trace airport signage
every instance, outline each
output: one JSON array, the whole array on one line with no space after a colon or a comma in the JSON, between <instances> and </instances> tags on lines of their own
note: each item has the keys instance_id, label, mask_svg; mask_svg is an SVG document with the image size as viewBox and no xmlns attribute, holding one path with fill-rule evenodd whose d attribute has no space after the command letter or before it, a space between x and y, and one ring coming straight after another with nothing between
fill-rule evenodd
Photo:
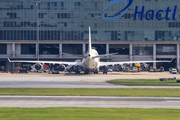
<instances>
[{"instance_id":1,"label":"airport signage","mask_svg":"<svg viewBox=\"0 0 180 120\"><path fill-rule=\"evenodd\" d=\"M134 0L129 0L129 3L127 3L127 0L114 0L111 2L103 9L102 18L105 21L112 21L117 19L121 17L128 12L128 8L132 5L133 1ZM146 20L152 20L156 19L159 20L159 21L164 19L169 20L171 19L169 16L169 14L173 14L172 15L172 20L176 20L175 15L176 17L177 8L177 4L176 6L175 4L174 9L170 9L170 7L166 7L168 8L165 10L158 10L157 12L154 10L148 10L145 14L145 6L142 6L141 10L138 9L141 7L137 6L135 7L134 16L133 20L137 20L138 13L140 16L140 20L143 20L144 17ZM121 2L125 3L126 6L120 11L114 14L113 16L109 17L105 17L105 15L107 11L108 8L113 5L118 3ZM165 17L162 17L158 15L161 13L165 13Z\"/></svg>"}]
</instances>

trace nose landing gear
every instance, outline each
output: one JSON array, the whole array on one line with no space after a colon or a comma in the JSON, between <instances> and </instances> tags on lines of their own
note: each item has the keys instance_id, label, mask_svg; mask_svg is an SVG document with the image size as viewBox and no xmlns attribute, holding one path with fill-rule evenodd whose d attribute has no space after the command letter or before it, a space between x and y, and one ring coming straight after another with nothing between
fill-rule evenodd
<instances>
[{"instance_id":1,"label":"nose landing gear","mask_svg":"<svg viewBox=\"0 0 180 120\"><path fill-rule=\"evenodd\" d=\"M89 72L89 70L84 70L84 74L88 74Z\"/></svg>"},{"instance_id":2,"label":"nose landing gear","mask_svg":"<svg viewBox=\"0 0 180 120\"><path fill-rule=\"evenodd\" d=\"M80 74L80 71L76 71L76 74Z\"/></svg>"}]
</instances>

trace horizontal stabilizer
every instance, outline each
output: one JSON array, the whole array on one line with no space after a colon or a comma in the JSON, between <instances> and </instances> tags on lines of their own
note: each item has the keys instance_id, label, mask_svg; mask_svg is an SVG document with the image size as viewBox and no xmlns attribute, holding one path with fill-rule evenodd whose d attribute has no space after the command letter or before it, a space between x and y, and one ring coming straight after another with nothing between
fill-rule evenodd
<instances>
[{"instance_id":1,"label":"horizontal stabilizer","mask_svg":"<svg viewBox=\"0 0 180 120\"><path fill-rule=\"evenodd\" d=\"M75 57L86 58L86 57L82 55L78 55L66 53L62 53L62 54L74 56Z\"/></svg>"},{"instance_id":2,"label":"horizontal stabilizer","mask_svg":"<svg viewBox=\"0 0 180 120\"><path fill-rule=\"evenodd\" d=\"M92 57L92 58L96 58L108 56L117 54L119 53L111 53L113 54L108 54L100 55Z\"/></svg>"}]
</instances>

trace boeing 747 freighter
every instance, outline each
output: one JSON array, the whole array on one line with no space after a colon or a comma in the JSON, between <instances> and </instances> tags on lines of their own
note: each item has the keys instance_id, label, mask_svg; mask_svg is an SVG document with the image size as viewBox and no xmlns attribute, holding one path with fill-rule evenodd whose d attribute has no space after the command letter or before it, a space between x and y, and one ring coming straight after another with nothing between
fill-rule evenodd
<instances>
[{"instance_id":1,"label":"boeing 747 freighter","mask_svg":"<svg viewBox=\"0 0 180 120\"><path fill-rule=\"evenodd\" d=\"M74 56L81 57L82 59L82 61L69 62L61 61L11 61L8 57L9 62L19 62L36 63L40 63L38 64L43 63L56 64L65 65L63 64L74 66L72 65L79 67L83 67L84 71L85 74L89 73L89 71L93 71L96 74L98 74L99 70L99 67L103 66L114 65L120 65L134 63L143 63L160 62L172 62L170 61L132 61L116 62L100 62L100 57L108 56L116 54L117 53L109 54L99 55L97 51L94 49L92 49L91 38L91 30L89 26L89 46L88 51L84 56L82 55L78 55L70 54ZM76 73L78 74L81 72L77 70L76 69Z\"/></svg>"}]
</instances>

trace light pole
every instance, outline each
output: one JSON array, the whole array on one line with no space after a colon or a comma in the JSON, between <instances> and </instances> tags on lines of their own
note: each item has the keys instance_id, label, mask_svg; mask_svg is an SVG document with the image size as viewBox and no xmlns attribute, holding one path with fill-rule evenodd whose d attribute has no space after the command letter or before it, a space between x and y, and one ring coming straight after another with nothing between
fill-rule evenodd
<instances>
[{"instance_id":1,"label":"light pole","mask_svg":"<svg viewBox=\"0 0 180 120\"><path fill-rule=\"evenodd\" d=\"M37 43L36 50L37 48L36 53L37 57L37 61L39 61L39 8L38 7L40 3L40 1L35 1L35 3L37 7Z\"/></svg>"}]
</instances>

